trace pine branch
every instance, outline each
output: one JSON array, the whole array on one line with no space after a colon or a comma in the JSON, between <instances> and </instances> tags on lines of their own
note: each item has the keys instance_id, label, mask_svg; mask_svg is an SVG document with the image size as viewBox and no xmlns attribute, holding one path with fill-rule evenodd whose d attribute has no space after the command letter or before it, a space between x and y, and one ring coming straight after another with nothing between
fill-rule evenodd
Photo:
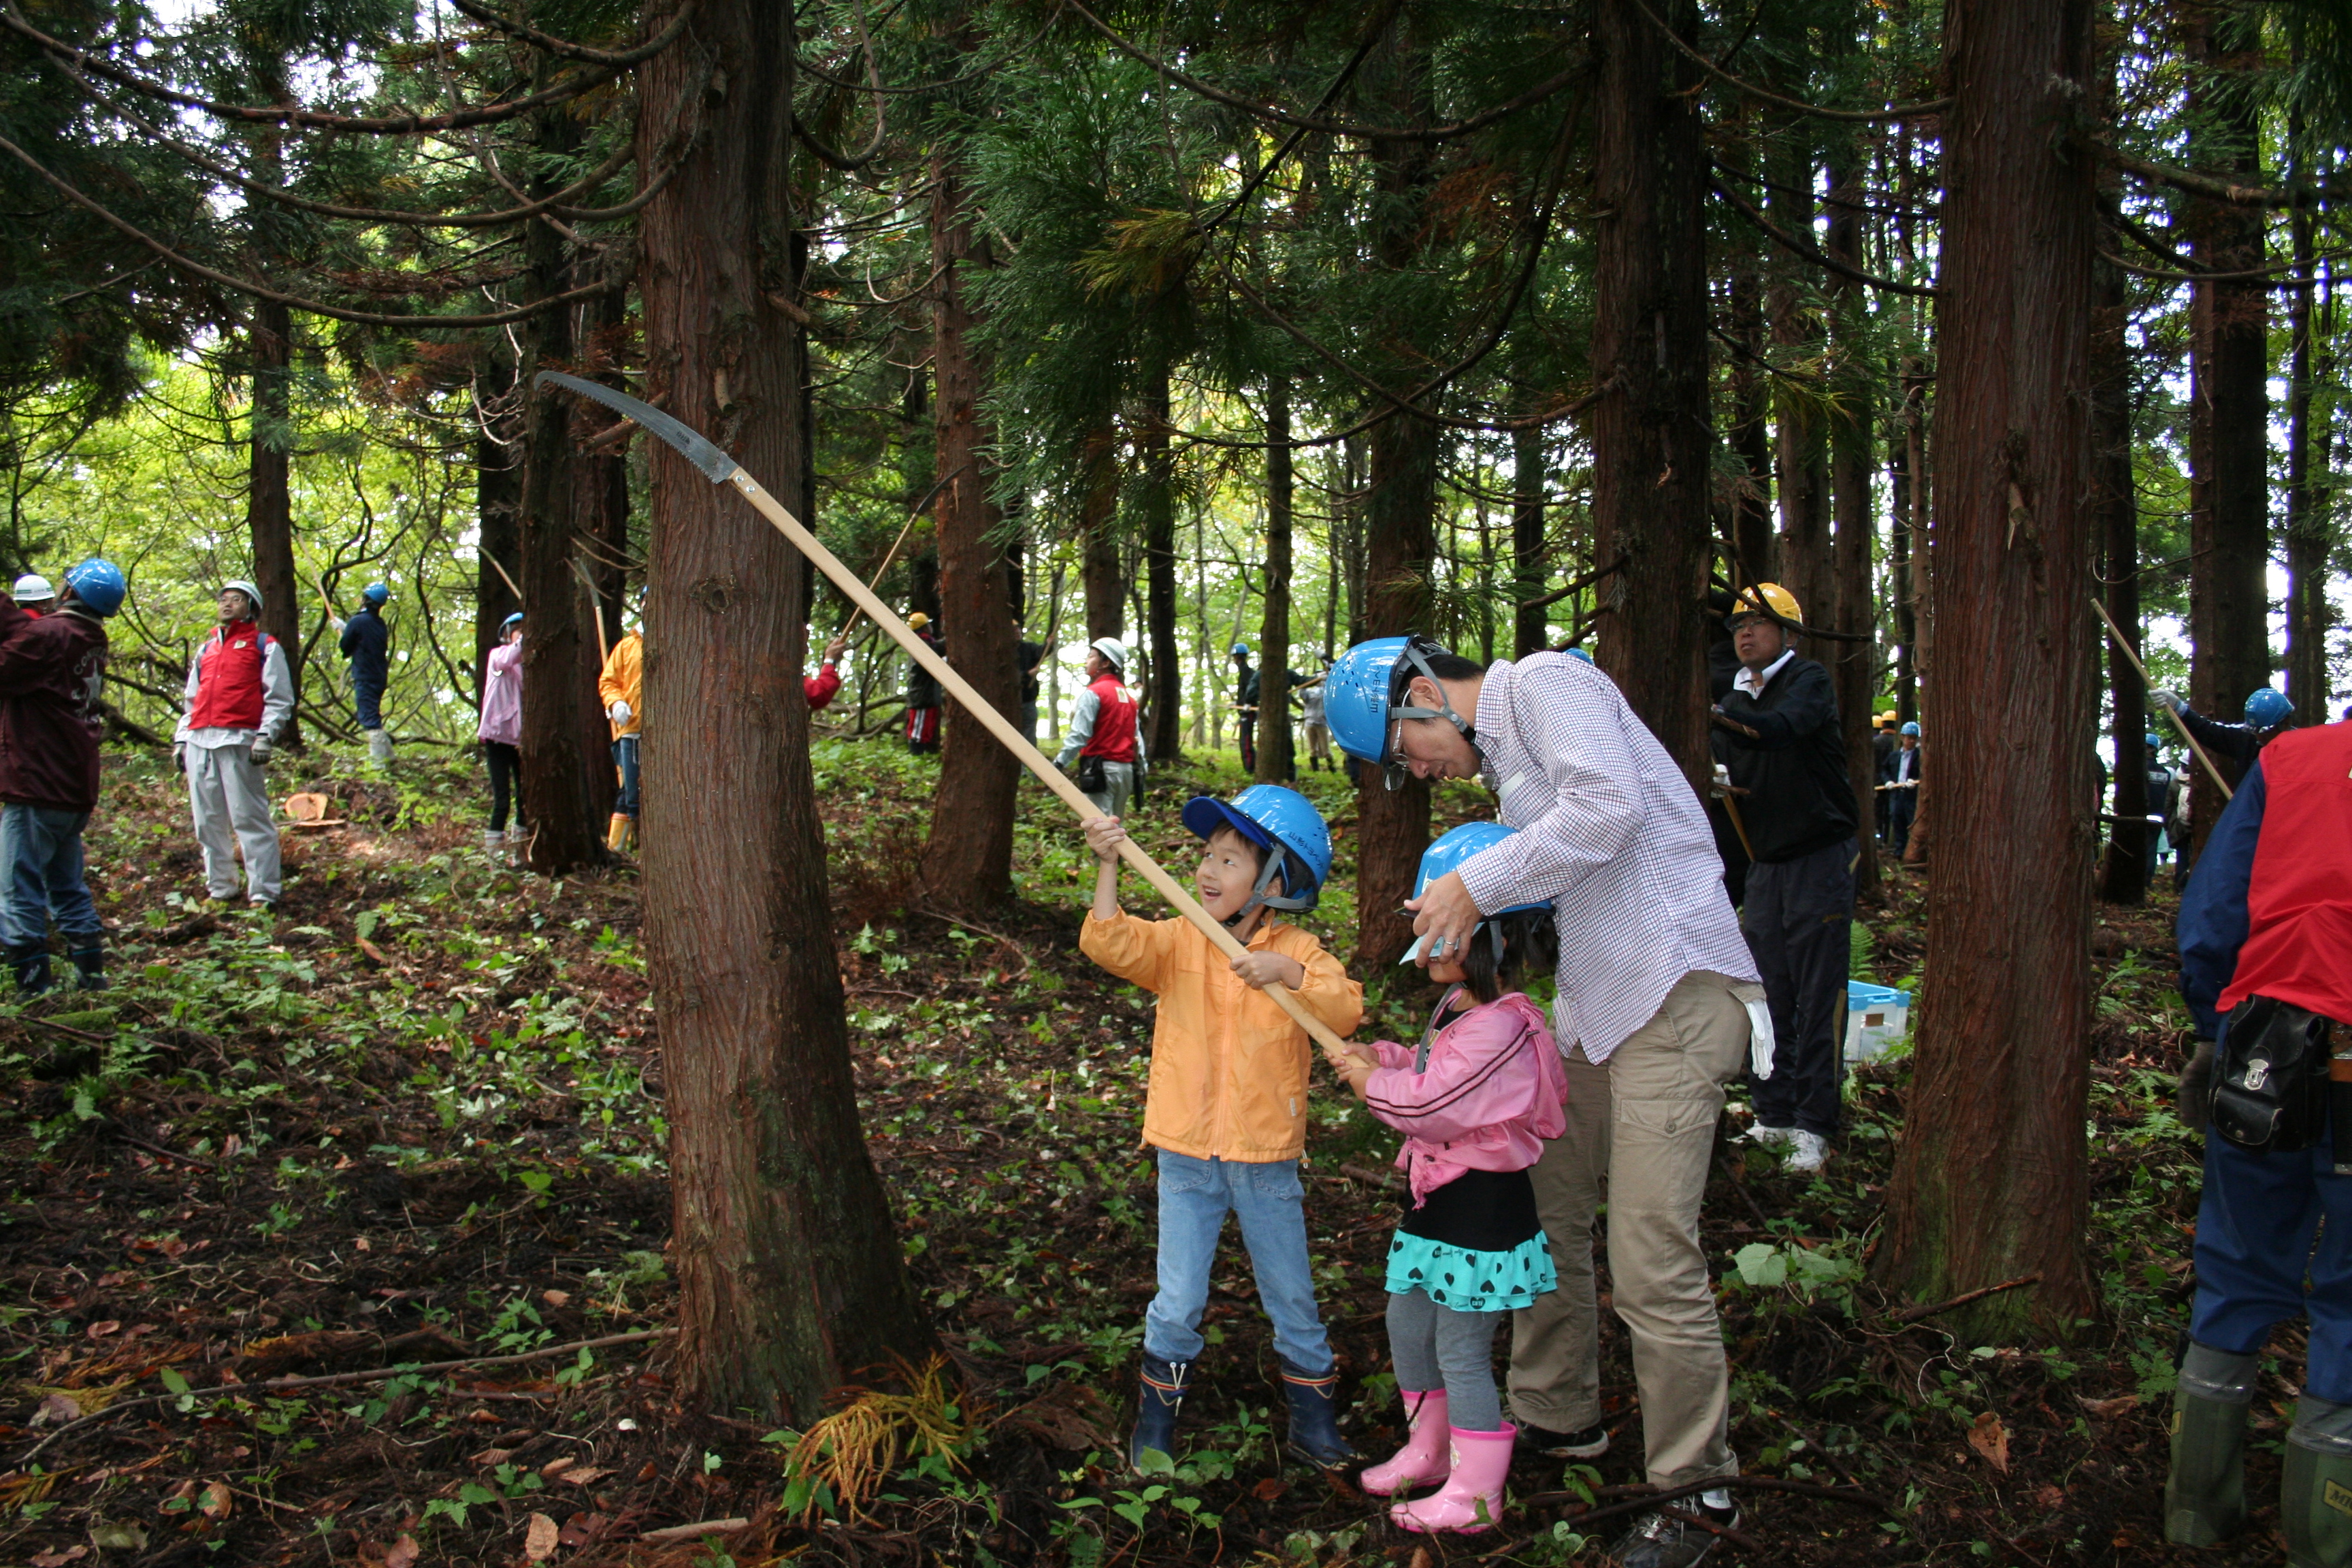
<instances>
[{"instance_id":1,"label":"pine branch","mask_svg":"<svg viewBox=\"0 0 2352 1568\"><path fill-rule=\"evenodd\" d=\"M1630 2L1681 53L1701 68L1703 71L1746 96L1806 116L1844 122L1867 123L1930 117L1949 107L1953 100L1949 97L1909 104L1897 104L1881 110L1834 110L1776 94L1728 73L1685 41L1675 30L1639 0Z\"/></svg>"},{"instance_id":2,"label":"pine branch","mask_svg":"<svg viewBox=\"0 0 2352 1568\"><path fill-rule=\"evenodd\" d=\"M1831 272L1883 290L1927 298L1936 298L1938 291L1935 286L1912 284L1867 272L1827 255L1816 247L1784 231L1723 181L1710 176L1709 186L1763 233L1794 254Z\"/></svg>"}]
</instances>

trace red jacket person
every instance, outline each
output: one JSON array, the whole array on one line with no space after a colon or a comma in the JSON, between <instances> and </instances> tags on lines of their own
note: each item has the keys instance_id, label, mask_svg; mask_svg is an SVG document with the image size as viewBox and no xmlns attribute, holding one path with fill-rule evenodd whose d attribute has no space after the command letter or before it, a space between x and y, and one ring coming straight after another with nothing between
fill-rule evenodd
<instances>
[{"instance_id":1,"label":"red jacket person","mask_svg":"<svg viewBox=\"0 0 2352 1568\"><path fill-rule=\"evenodd\" d=\"M218 595L218 624L192 658L184 689L186 707L173 737L187 776L194 829L203 850L208 897L227 902L237 896L236 850L243 851L247 896L253 905L271 909L282 892L279 843L262 770L293 709L294 690L283 647L255 624L264 601L258 587L246 580L226 583Z\"/></svg>"}]
</instances>

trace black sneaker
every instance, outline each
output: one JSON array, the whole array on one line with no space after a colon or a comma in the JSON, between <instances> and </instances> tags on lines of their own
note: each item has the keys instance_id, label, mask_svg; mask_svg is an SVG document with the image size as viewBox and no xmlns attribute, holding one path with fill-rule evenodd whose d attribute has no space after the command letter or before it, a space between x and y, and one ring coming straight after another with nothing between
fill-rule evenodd
<instances>
[{"instance_id":1,"label":"black sneaker","mask_svg":"<svg viewBox=\"0 0 2352 1568\"><path fill-rule=\"evenodd\" d=\"M1704 1559L1722 1537L1662 1510L1642 1516L1612 1549L1608 1561L1621 1568L1690 1568ZM1736 1529L1741 1518L1736 1504L1724 1510L1704 1505L1693 1497L1677 1504L1678 1508L1726 1530Z\"/></svg>"},{"instance_id":2,"label":"black sneaker","mask_svg":"<svg viewBox=\"0 0 2352 1568\"><path fill-rule=\"evenodd\" d=\"M1558 1432L1522 1422L1517 1428L1517 1450L1523 1454L1531 1453L1556 1459L1590 1459L1604 1454L1611 1446L1611 1435L1606 1426L1597 1423L1571 1433Z\"/></svg>"}]
</instances>

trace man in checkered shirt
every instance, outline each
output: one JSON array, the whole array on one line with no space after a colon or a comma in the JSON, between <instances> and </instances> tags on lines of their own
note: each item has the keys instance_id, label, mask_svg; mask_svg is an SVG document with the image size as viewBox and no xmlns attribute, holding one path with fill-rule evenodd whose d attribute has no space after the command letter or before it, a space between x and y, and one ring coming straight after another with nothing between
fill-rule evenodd
<instances>
[{"instance_id":1,"label":"man in checkered shirt","mask_svg":"<svg viewBox=\"0 0 2352 1568\"><path fill-rule=\"evenodd\" d=\"M1727 1082L1746 1066L1765 993L1722 886L1723 868L1699 801L1683 773L1607 677L1589 663L1550 653L1483 668L1423 639L1390 637L1353 647L1326 679L1328 722L1344 750L1400 780L1485 777L1514 837L1466 862L1412 901L1423 959L1462 951L1484 910L1551 900L1561 940L1554 1022L1569 1077L1568 1129L1531 1172L1561 1288L1517 1317L1509 1387L1522 1442L1550 1455L1590 1458L1609 1446L1599 1402L1596 1308L1589 1236L1605 1192L1614 1307L1630 1333L1643 1421L1648 1480L1667 1489L1738 1472L1727 1441L1727 1367L1697 1221ZM1625 1568L1689 1568L1719 1537L1661 1511L1644 1516L1613 1551ZM1738 1520L1728 1488L1702 1492L1699 1505L1721 1527Z\"/></svg>"}]
</instances>

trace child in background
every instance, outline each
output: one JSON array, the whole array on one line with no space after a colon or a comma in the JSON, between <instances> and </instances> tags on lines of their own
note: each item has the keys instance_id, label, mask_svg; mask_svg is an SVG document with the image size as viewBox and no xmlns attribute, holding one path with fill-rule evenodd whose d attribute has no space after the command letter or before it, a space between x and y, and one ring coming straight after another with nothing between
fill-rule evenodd
<instances>
[{"instance_id":1,"label":"child in background","mask_svg":"<svg viewBox=\"0 0 2352 1568\"><path fill-rule=\"evenodd\" d=\"M1493 1339L1506 1314L1556 1289L1555 1270L1528 1173L1546 1142L1565 1132L1566 1077L1543 1011L1512 985L1521 974L1553 965L1557 941L1548 903L1497 911L1475 927L1458 962L1432 960L1429 978L1449 984L1417 1050L1386 1041L1348 1047L1352 1059L1340 1074L1374 1116L1408 1135L1397 1163L1409 1173L1409 1209L1391 1242L1387 1279L1391 1355L1412 1436L1400 1453L1360 1478L1365 1492L1389 1497L1443 1482L1435 1494L1391 1506L1391 1519L1406 1531L1479 1532L1498 1519L1517 1429L1504 1421L1492 1363ZM1424 852L1415 893L1512 831L1492 823L1472 823L1446 833Z\"/></svg>"},{"instance_id":2,"label":"child in background","mask_svg":"<svg viewBox=\"0 0 2352 1568\"><path fill-rule=\"evenodd\" d=\"M1145 1319L1139 1416L1128 1448L1131 1466L1153 1451L1171 1458L1179 1408L1204 1341L1198 1331L1224 1215L1236 1214L1280 1359L1289 1412L1288 1451L1325 1469L1339 1469L1359 1458L1337 1430L1336 1362L1318 1316L1307 1240L1300 1175L1311 1054L1310 1037L1263 990L1280 984L1336 1034L1347 1035L1361 1018L1361 988L1307 931L1274 921L1272 911L1312 909L1332 860L1328 830L1318 811L1296 791L1259 784L1224 803L1204 795L1187 802L1182 821L1207 844L1193 879L1200 902L1249 951L1231 963L1186 919L1147 921L1126 914L1117 903L1118 845L1126 836L1117 817L1093 817L1083 826L1100 865L1092 910L1080 948L1105 970L1157 994L1158 1005L1142 1140L1158 1151L1158 1291Z\"/></svg>"}]
</instances>

